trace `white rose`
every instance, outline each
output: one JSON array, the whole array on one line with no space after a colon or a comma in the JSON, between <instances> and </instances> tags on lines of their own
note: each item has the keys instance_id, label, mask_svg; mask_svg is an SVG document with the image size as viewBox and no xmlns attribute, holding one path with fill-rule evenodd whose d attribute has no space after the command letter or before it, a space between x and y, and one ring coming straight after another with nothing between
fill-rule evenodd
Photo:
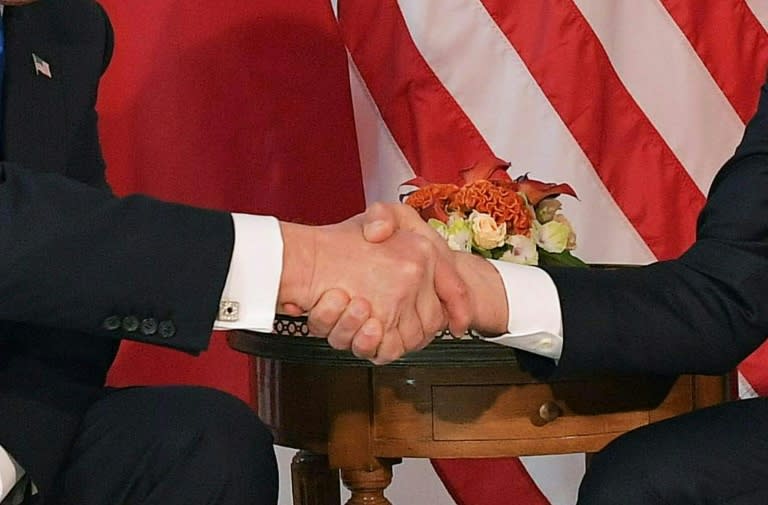
<instances>
[{"instance_id":1,"label":"white rose","mask_svg":"<svg viewBox=\"0 0 768 505\"><path fill-rule=\"evenodd\" d=\"M547 252L554 253L561 253L566 249L571 231L570 227L566 224L554 220L539 226L536 240L538 245Z\"/></svg>"},{"instance_id":2,"label":"white rose","mask_svg":"<svg viewBox=\"0 0 768 505\"><path fill-rule=\"evenodd\" d=\"M430 218L426 223L431 226L443 239L447 239L448 237L447 225L439 220L434 218Z\"/></svg>"},{"instance_id":3,"label":"white rose","mask_svg":"<svg viewBox=\"0 0 768 505\"><path fill-rule=\"evenodd\" d=\"M568 241L567 239L566 249L571 250L576 249L576 235L571 224L567 218L561 214L559 214L554 217L554 221L562 224L567 226L569 230Z\"/></svg>"},{"instance_id":4,"label":"white rose","mask_svg":"<svg viewBox=\"0 0 768 505\"><path fill-rule=\"evenodd\" d=\"M449 216L446 232L446 237L449 248L454 251L471 252L472 240L472 230L469 222L461 216L455 215Z\"/></svg>"},{"instance_id":5,"label":"white rose","mask_svg":"<svg viewBox=\"0 0 768 505\"><path fill-rule=\"evenodd\" d=\"M503 254L500 259L506 261L519 264L534 265L538 265L538 251L534 240L523 235L512 235L506 239L506 242L511 248Z\"/></svg>"},{"instance_id":6,"label":"white rose","mask_svg":"<svg viewBox=\"0 0 768 505\"><path fill-rule=\"evenodd\" d=\"M498 225L493 217L487 214L477 212L473 211L469 218L473 235L473 239L474 245L481 249L490 250L503 245L506 234L506 223Z\"/></svg>"}]
</instances>

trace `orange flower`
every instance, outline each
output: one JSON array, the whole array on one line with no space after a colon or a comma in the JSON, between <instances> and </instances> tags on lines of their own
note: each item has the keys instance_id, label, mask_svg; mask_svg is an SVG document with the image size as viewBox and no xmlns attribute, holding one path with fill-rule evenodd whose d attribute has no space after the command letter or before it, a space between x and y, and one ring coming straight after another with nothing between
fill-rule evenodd
<instances>
[{"instance_id":1,"label":"orange flower","mask_svg":"<svg viewBox=\"0 0 768 505\"><path fill-rule=\"evenodd\" d=\"M524 175L512 180L507 173L510 163L495 157L489 157L461 170L455 184L445 184L433 183L421 176L414 178L402 184L421 188L407 196L405 203L416 209L425 220L434 218L447 223L449 211L459 211L465 215L474 210L492 215L498 224L507 223L507 228L510 234L520 234L528 236L533 217L526 203L526 199L531 206L535 206L545 198L565 194L576 197L574 190L567 184L554 184L531 179Z\"/></svg>"},{"instance_id":2,"label":"orange flower","mask_svg":"<svg viewBox=\"0 0 768 505\"><path fill-rule=\"evenodd\" d=\"M437 219L444 223L448 221L447 207L452 197L459 189L455 184L435 184L426 185L408 195L404 203L416 209L425 221L431 218Z\"/></svg>"},{"instance_id":3,"label":"orange flower","mask_svg":"<svg viewBox=\"0 0 768 505\"><path fill-rule=\"evenodd\" d=\"M465 214L474 210L491 215L498 224L506 223L508 234L514 234L529 235L533 217L523 197L502 182L480 179L466 185L453 194L448 206Z\"/></svg>"}]
</instances>

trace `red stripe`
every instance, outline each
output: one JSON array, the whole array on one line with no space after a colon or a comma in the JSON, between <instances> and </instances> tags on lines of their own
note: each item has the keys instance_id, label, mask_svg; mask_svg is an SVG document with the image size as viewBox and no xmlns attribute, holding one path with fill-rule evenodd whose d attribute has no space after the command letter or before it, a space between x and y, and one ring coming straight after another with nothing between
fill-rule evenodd
<instances>
[{"instance_id":1,"label":"red stripe","mask_svg":"<svg viewBox=\"0 0 768 505\"><path fill-rule=\"evenodd\" d=\"M622 84L598 38L572 1L543 0L534 4L521 0L481 0L485 7L520 55L531 73L584 152L618 205L659 260L676 257L694 241L696 219L705 199L682 165Z\"/></svg>"},{"instance_id":2,"label":"red stripe","mask_svg":"<svg viewBox=\"0 0 768 505\"><path fill-rule=\"evenodd\" d=\"M444 483L448 492L458 505L550 505L548 499L544 496L518 459L448 459L446 460L433 460L433 465L438 475Z\"/></svg>"},{"instance_id":3,"label":"red stripe","mask_svg":"<svg viewBox=\"0 0 768 505\"><path fill-rule=\"evenodd\" d=\"M768 396L768 340L743 361L739 366L739 370L755 391L760 396Z\"/></svg>"},{"instance_id":4,"label":"red stripe","mask_svg":"<svg viewBox=\"0 0 768 505\"><path fill-rule=\"evenodd\" d=\"M706 7L702 7L701 0L660 0L685 35L714 79L742 120L746 123L756 111L759 89L763 82L768 62L768 34L744 0L719 0L715 2L707 2Z\"/></svg>"},{"instance_id":5,"label":"red stripe","mask_svg":"<svg viewBox=\"0 0 768 505\"><path fill-rule=\"evenodd\" d=\"M401 11L395 0L339 0L339 16L342 32L355 64L363 78L385 122L415 173L434 181L453 181L460 170L494 154L474 125L434 73L422 56L411 37Z\"/></svg>"}]
</instances>

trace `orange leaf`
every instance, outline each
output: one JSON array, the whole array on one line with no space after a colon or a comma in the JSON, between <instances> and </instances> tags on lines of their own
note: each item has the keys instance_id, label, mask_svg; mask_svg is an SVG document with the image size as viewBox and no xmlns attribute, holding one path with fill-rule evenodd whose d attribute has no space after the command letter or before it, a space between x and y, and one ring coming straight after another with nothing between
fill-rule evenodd
<instances>
[{"instance_id":1,"label":"orange leaf","mask_svg":"<svg viewBox=\"0 0 768 505\"><path fill-rule=\"evenodd\" d=\"M520 191L524 193L528 198L530 204L534 206L547 197L563 194L578 198L575 192L571 186L564 183L562 184L548 183L528 178L527 174L521 176L516 179Z\"/></svg>"},{"instance_id":2,"label":"orange leaf","mask_svg":"<svg viewBox=\"0 0 768 505\"><path fill-rule=\"evenodd\" d=\"M512 181L507 172L510 163L495 157L491 157L477 162L473 165L459 171L460 179L457 184L460 186L465 184L469 184L478 180L489 180Z\"/></svg>"}]
</instances>

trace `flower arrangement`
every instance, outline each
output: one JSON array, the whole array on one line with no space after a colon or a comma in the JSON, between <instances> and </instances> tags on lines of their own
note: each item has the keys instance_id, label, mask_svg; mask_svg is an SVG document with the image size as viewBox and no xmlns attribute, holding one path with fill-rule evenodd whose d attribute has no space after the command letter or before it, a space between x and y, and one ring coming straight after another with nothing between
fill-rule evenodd
<instances>
[{"instance_id":1,"label":"flower arrangement","mask_svg":"<svg viewBox=\"0 0 768 505\"><path fill-rule=\"evenodd\" d=\"M461 171L457 183L433 183L421 177L409 180L403 184L419 188L405 196L404 202L415 209L445 239L452 250L471 252L489 258L530 265L587 266L570 252L576 247L576 235L568 219L560 212L562 207L557 198L562 194L576 197L574 190L567 184L554 184L533 180L524 175L514 180L506 173L510 163L495 159L480 162Z\"/></svg>"}]
</instances>

